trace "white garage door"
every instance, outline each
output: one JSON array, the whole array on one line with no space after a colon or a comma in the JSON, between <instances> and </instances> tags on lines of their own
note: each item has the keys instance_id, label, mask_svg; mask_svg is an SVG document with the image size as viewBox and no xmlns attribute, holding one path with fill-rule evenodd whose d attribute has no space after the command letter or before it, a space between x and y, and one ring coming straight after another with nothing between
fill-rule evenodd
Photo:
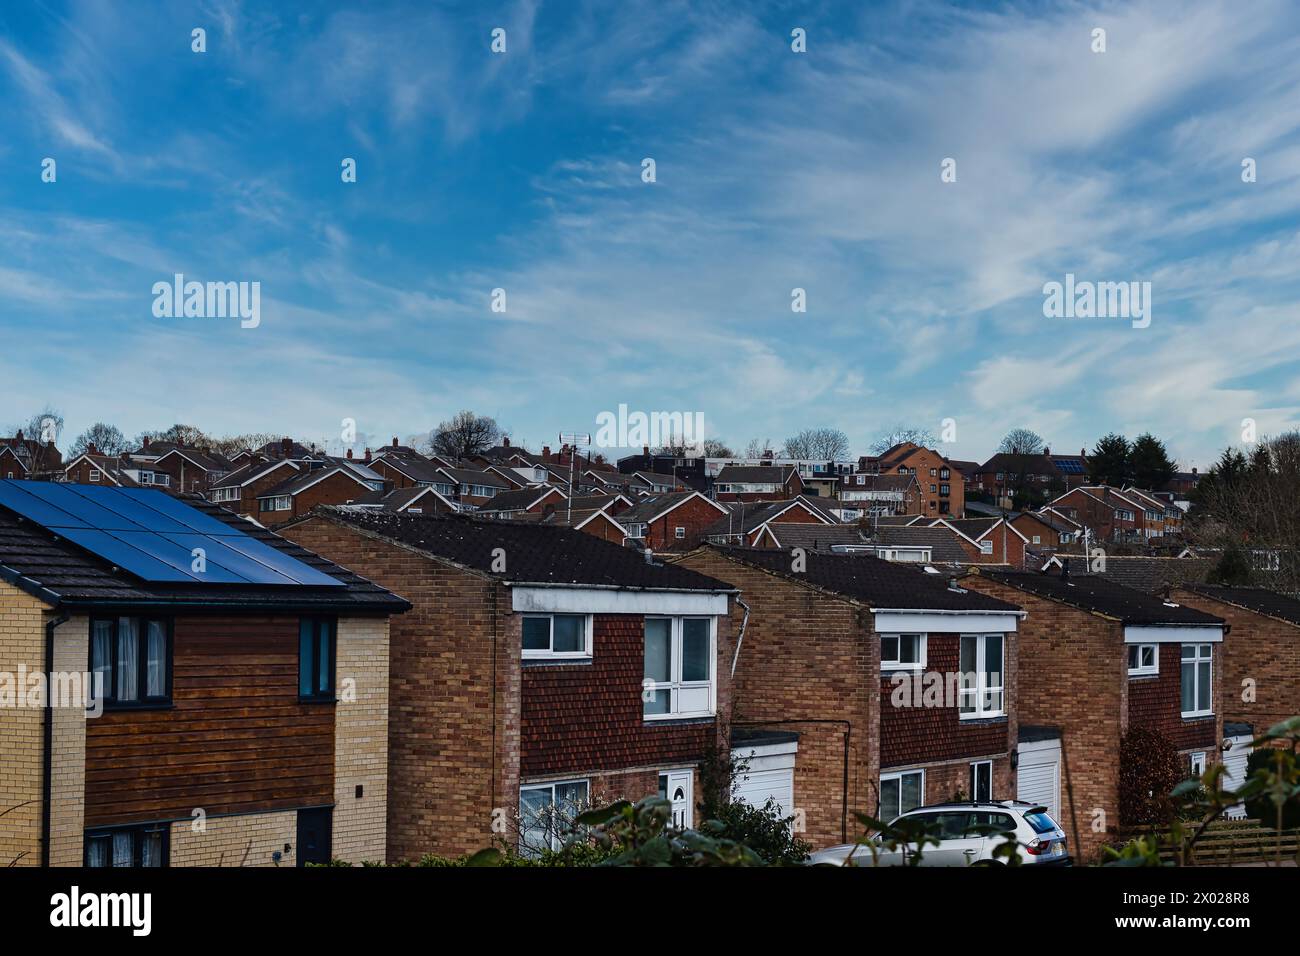
<instances>
[{"instance_id":1,"label":"white garage door","mask_svg":"<svg viewBox=\"0 0 1300 956\"><path fill-rule=\"evenodd\" d=\"M1018 750L1017 789L1017 799L1047 807L1054 819L1060 822L1060 740L1049 740L1022 743Z\"/></svg>"},{"instance_id":2,"label":"white garage door","mask_svg":"<svg viewBox=\"0 0 1300 956\"><path fill-rule=\"evenodd\" d=\"M734 797L755 807L762 807L769 798L775 800L783 816L791 814L793 810L793 769L780 769L776 770L753 771L738 775L735 785Z\"/></svg>"}]
</instances>

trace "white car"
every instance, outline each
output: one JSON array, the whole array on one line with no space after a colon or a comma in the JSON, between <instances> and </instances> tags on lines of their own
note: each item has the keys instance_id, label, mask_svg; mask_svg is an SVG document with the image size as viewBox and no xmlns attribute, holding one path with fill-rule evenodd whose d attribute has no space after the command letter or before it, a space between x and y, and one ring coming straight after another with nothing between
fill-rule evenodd
<instances>
[{"instance_id":1,"label":"white car","mask_svg":"<svg viewBox=\"0 0 1300 956\"><path fill-rule=\"evenodd\" d=\"M928 842L921 850L920 866L1006 865L1006 857L993 853L1008 841L1003 834L971 833L972 828L993 827L1014 833L1020 864L1071 866L1065 834L1044 807L1020 801L950 803L919 807L891 821L891 827L904 820L926 824L940 840L938 846ZM812 854L809 864L871 866L897 866L906 864L917 852L916 844L889 848L877 833L861 844L847 844L826 848Z\"/></svg>"}]
</instances>

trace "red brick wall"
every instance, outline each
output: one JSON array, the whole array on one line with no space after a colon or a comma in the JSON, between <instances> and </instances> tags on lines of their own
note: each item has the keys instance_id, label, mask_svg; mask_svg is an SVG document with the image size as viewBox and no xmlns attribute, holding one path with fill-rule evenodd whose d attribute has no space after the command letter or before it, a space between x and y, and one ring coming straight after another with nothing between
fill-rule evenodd
<instances>
[{"instance_id":1,"label":"red brick wall","mask_svg":"<svg viewBox=\"0 0 1300 956\"><path fill-rule=\"evenodd\" d=\"M395 468L391 467L385 460L379 459L370 463L369 467L381 475L390 482L393 489L401 489L415 487L417 482L407 477Z\"/></svg>"},{"instance_id":2,"label":"red brick wall","mask_svg":"<svg viewBox=\"0 0 1300 956\"><path fill-rule=\"evenodd\" d=\"M530 661L523 665L520 775L524 777L697 763L704 755L711 740L718 741L717 719L678 721L646 721L643 716L642 685L644 670L644 617L639 615L595 615L593 623L593 656L590 663L564 664ZM725 619L719 621L718 658L715 664L720 693L729 676L729 625Z\"/></svg>"},{"instance_id":3,"label":"red brick wall","mask_svg":"<svg viewBox=\"0 0 1300 956\"><path fill-rule=\"evenodd\" d=\"M1222 736L1222 712L1210 717L1184 719L1181 715L1181 645L1176 643L1157 644L1159 656L1159 673L1153 676L1128 678L1128 726L1157 730L1167 735L1180 750L1202 749L1213 750ZM1216 649L1212 669L1212 680L1219 680L1220 656Z\"/></svg>"},{"instance_id":4,"label":"red brick wall","mask_svg":"<svg viewBox=\"0 0 1300 956\"><path fill-rule=\"evenodd\" d=\"M679 506L663 517L647 526L645 539L648 546L655 550L690 550L699 545L704 530L716 522L722 516L717 507L705 499L696 497ZM685 528L685 539L676 539L675 527Z\"/></svg>"},{"instance_id":5,"label":"red brick wall","mask_svg":"<svg viewBox=\"0 0 1300 956\"><path fill-rule=\"evenodd\" d=\"M804 812L806 829L802 836L816 846L834 845L857 833L854 811L874 812L876 808L880 719L878 642L868 639L867 611L843 600L816 593L798 583L732 561L708 547L678 558L678 562L741 588L741 598L751 609L739 654L734 685L733 728L759 723L768 728L799 732L794 789L794 808ZM847 822L844 814L846 734L848 746ZM732 626L738 631L743 612L737 605Z\"/></svg>"},{"instance_id":6,"label":"red brick wall","mask_svg":"<svg viewBox=\"0 0 1300 956\"><path fill-rule=\"evenodd\" d=\"M880 765L882 770L961 757L972 757L1009 753L1011 746L1011 717L1014 713L1015 687L1004 685L1004 697L1009 717L962 722L957 706L940 707L923 706L923 699L918 697L916 681L899 689L891 674L881 674L881 701ZM927 673L956 674L959 670L959 635L931 633L927 638ZM1004 643L1005 681L1012 676L1016 644L1014 635L1008 635Z\"/></svg>"},{"instance_id":7,"label":"red brick wall","mask_svg":"<svg viewBox=\"0 0 1300 956\"><path fill-rule=\"evenodd\" d=\"M326 519L315 517L282 530L281 534L400 594L415 606L408 613L391 617L388 860L414 859L429 852L452 855L480 849L491 841L492 810L499 807L511 816L518 810L518 768L520 631L506 588L490 580L458 570L398 546L364 536Z\"/></svg>"},{"instance_id":8,"label":"red brick wall","mask_svg":"<svg viewBox=\"0 0 1300 956\"><path fill-rule=\"evenodd\" d=\"M1060 726L1062 734L1061 821L1073 851L1089 862L1096 860L1102 846L1118 827L1119 745L1127 712L1127 661L1120 624L974 574L962 578L962 585L1020 605L1029 615L1018 626L1017 716L1019 728L1028 725Z\"/></svg>"},{"instance_id":9,"label":"red brick wall","mask_svg":"<svg viewBox=\"0 0 1300 956\"><path fill-rule=\"evenodd\" d=\"M293 496L293 508L289 511L259 512L256 517L262 524L270 527L307 514L319 504L337 505L346 503L367 493L368 489L343 473L339 472L318 482L299 494Z\"/></svg>"},{"instance_id":10,"label":"red brick wall","mask_svg":"<svg viewBox=\"0 0 1300 956\"><path fill-rule=\"evenodd\" d=\"M1257 734L1278 722L1300 713L1300 627L1181 589L1173 589L1169 600L1224 618L1230 628L1222 645L1216 648L1215 662L1216 696L1224 720L1251 722ZM1253 701L1245 701L1247 681L1253 681Z\"/></svg>"}]
</instances>

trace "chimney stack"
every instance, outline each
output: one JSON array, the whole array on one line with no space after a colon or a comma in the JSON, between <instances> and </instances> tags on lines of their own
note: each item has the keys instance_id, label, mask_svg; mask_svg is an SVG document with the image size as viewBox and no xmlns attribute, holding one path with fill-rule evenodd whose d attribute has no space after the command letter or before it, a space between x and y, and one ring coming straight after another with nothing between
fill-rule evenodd
<instances>
[{"instance_id":1,"label":"chimney stack","mask_svg":"<svg viewBox=\"0 0 1300 956\"><path fill-rule=\"evenodd\" d=\"M89 442L87 449L87 453L91 455L97 455L98 451L94 442ZM21 439L21 430L18 435Z\"/></svg>"},{"instance_id":2,"label":"chimney stack","mask_svg":"<svg viewBox=\"0 0 1300 956\"><path fill-rule=\"evenodd\" d=\"M288 437L283 437L281 443L281 447L283 455L286 459L292 455L293 443L292 439Z\"/></svg>"},{"instance_id":3,"label":"chimney stack","mask_svg":"<svg viewBox=\"0 0 1300 956\"><path fill-rule=\"evenodd\" d=\"M542 451L542 455L543 461L549 463L551 460L551 450L549 445L544 445Z\"/></svg>"},{"instance_id":4,"label":"chimney stack","mask_svg":"<svg viewBox=\"0 0 1300 956\"><path fill-rule=\"evenodd\" d=\"M353 458L353 451L350 447L346 451L346 457L349 461Z\"/></svg>"},{"instance_id":5,"label":"chimney stack","mask_svg":"<svg viewBox=\"0 0 1300 956\"><path fill-rule=\"evenodd\" d=\"M399 445L398 437L394 436L392 439L392 447L396 448L400 446Z\"/></svg>"},{"instance_id":6,"label":"chimney stack","mask_svg":"<svg viewBox=\"0 0 1300 956\"><path fill-rule=\"evenodd\" d=\"M643 445L643 457L648 457L650 449L648 445Z\"/></svg>"},{"instance_id":7,"label":"chimney stack","mask_svg":"<svg viewBox=\"0 0 1300 956\"><path fill-rule=\"evenodd\" d=\"M506 448L510 448L510 440L508 436L502 436L502 447Z\"/></svg>"},{"instance_id":8,"label":"chimney stack","mask_svg":"<svg viewBox=\"0 0 1300 956\"><path fill-rule=\"evenodd\" d=\"M150 444L150 439L147 435L143 437L142 446L142 450L147 452L149 448Z\"/></svg>"},{"instance_id":9,"label":"chimney stack","mask_svg":"<svg viewBox=\"0 0 1300 956\"><path fill-rule=\"evenodd\" d=\"M364 451L364 457L363 462L368 465L371 461L371 449L367 446Z\"/></svg>"},{"instance_id":10,"label":"chimney stack","mask_svg":"<svg viewBox=\"0 0 1300 956\"><path fill-rule=\"evenodd\" d=\"M23 429L18 429L15 437L17 442L22 443L24 436Z\"/></svg>"}]
</instances>

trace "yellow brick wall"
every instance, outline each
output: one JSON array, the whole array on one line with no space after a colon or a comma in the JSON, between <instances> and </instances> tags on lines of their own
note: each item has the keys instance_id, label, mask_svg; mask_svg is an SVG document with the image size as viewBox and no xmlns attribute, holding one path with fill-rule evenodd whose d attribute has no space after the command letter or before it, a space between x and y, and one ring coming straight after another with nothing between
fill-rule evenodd
<instances>
[{"instance_id":1,"label":"yellow brick wall","mask_svg":"<svg viewBox=\"0 0 1300 956\"><path fill-rule=\"evenodd\" d=\"M386 859L389 652L389 628L387 619L343 618L338 621L336 671L337 701L335 713L335 804L332 834L332 857L356 863ZM363 786L363 797L356 798L356 786Z\"/></svg>"},{"instance_id":2,"label":"yellow brick wall","mask_svg":"<svg viewBox=\"0 0 1300 956\"><path fill-rule=\"evenodd\" d=\"M193 866L270 866L295 867L297 862L297 811L292 810L224 817L210 817L203 821L203 829L196 832L194 820L178 821L172 824L170 832L170 865L174 867ZM281 860L277 863L272 856L275 851L281 851ZM286 843L292 848L284 853Z\"/></svg>"},{"instance_id":3,"label":"yellow brick wall","mask_svg":"<svg viewBox=\"0 0 1300 956\"><path fill-rule=\"evenodd\" d=\"M15 861L18 866L38 866L40 862L43 724L43 709L11 705L0 707L0 815L0 869ZM46 605L6 582L0 582L0 669L11 682L16 681L20 664L30 671L40 672L44 665L44 625Z\"/></svg>"},{"instance_id":4,"label":"yellow brick wall","mask_svg":"<svg viewBox=\"0 0 1300 956\"><path fill-rule=\"evenodd\" d=\"M75 703L71 706L55 708L53 714L52 745L54 756L51 781L51 845L50 864L56 866L81 866L83 862L83 839L84 827L86 711ZM84 672L88 669L89 619L85 616L76 616L55 629L54 671L71 674Z\"/></svg>"}]
</instances>

